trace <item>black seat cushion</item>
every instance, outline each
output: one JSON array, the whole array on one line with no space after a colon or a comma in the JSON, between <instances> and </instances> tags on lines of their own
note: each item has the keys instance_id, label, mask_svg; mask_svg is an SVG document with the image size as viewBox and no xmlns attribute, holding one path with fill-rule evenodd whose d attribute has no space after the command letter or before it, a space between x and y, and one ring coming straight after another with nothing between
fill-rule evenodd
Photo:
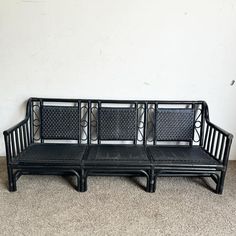
<instances>
[{"instance_id":1,"label":"black seat cushion","mask_svg":"<svg viewBox=\"0 0 236 236\"><path fill-rule=\"evenodd\" d=\"M222 164L208 154L200 147L176 147L154 146L148 146L147 149L149 153L152 157L155 164L165 166L169 166L169 165L173 166L178 165L202 166L218 166Z\"/></svg>"},{"instance_id":2,"label":"black seat cushion","mask_svg":"<svg viewBox=\"0 0 236 236\"><path fill-rule=\"evenodd\" d=\"M88 155L85 161L83 162L86 164L107 165L118 165L123 163L126 165L132 165L136 166L143 165L150 165L150 161L145 151L145 147L140 145L120 145L104 144L102 145L93 145L89 147L89 150Z\"/></svg>"},{"instance_id":3,"label":"black seat cushion","mask_svg":"<svg viewBox=\"0 0 236 236\"><path fill-rule=\"evenodd\" d=\"M34 144L28 147L26 150L19 154L16 160L18 163L27 164L33 163L48 164L61 164L65 165L76 164L80 164L83 157L83 155L86 149L86 145L72 144L58 144L49 143L45 144Z\"/></svg>"}]
</instances>

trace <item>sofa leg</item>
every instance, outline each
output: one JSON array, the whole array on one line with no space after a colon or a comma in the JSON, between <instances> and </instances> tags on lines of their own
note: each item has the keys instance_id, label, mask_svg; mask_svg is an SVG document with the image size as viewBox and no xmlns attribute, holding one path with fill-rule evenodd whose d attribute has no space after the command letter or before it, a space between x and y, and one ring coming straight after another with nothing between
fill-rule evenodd
<instances>
[{"instance_id":1,"label":"sofa leg","mask_svg":"<svg viewBox=\"0 0 236 236\"><path fill-rule=\"evenodd\" d=\"M13 167L12 169L9 165L8 167L8 190L11 192L13 192L17 190L16 185L16 180L15 176L13 172Z\"/></svg>"},{"instance_id":2,"label":"sofa leg","mask_svg":"<svg viewBox=\"0 0 236 236\"><path fill-rule=\"evenodd\" d=\"M147 192L154 193L156 189L156 176L154 175L154 171L152 170L149 176L148 181L147 188Z\"/></svg>"},{"instance_id":3,"label":"sofa leg","mask_svg":"<svg viewBox=\"0 0 236 236\"><path fill-rule=\"evenodd\" d=\"M79 191L82 192L86 192L87 190L87 175L82 169L80 177Z\"/></svg>"},{"instance_id":4,"label":"sofa leg","mask_svg":"<svg viewBox=\"0 0 236 236\"><path fill-rule=\"evenodd\" d=\"M77 175L76 176L76 190L79 191L80 191L80 178L79 174Z\"/></svg>"},{"instance_id":5,"label":"sofa leg","mask_svg":"<svg viewBox=\"0 0 236 236\"><path fill-rule=\"evenodd\" d=\"M82 192L86 192L87 190L87 177L81 177L80 180L80 186L79 191Z\"/></svg>"},{"instance_id":6,"label":"sofa leg","mask_svg":"<svg viewBox=\"0 0 236 236\"><path fill-rule=\"evenodd\" d=\"M146 192L150 192L151 190L150 181L150 177L148 175L147 179L146 188Z\"/></svg>"},{"instance_id":7,"label":"sofa leg","mask_svg":"<svg viewBox=\"0 0 236 236\"><path fill-rule=\"evenodd\" d=\"M153 187L153 192L157 191L156 190L156 184L157 176L154 176L153 182L154 180Z\"/></svg>"},{"instance_id":8,"label":"sofa leg","mask_svg":"<svg viewBox=\"0 0 236 236\"><path fill-rule=\"evenodd\" d=\"M226 172L227 171L222 171L219 178L216 188L216 193L218 194L222 194L223 193L224 183Z\"/></svg>"},{"instance_id":9,"label":"sofa leg","mask_svg":"<svg viewBox=\"0 0 236 236\"><path fill-rule=\"evenodd\" d=\"M156 191L156 177L154 176L150 181L150 192L153 193Z\"/></svg>"}]
</instances>

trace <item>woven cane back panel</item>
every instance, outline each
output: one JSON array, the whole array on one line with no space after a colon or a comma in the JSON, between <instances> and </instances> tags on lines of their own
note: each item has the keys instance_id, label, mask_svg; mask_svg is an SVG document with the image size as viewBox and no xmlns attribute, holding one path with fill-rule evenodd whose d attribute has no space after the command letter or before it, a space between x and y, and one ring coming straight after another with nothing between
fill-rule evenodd
<instances>
[{"instance_id":1,"label":"woven cane back panel","mask_svg":"<svg viewBox=\"0 0 236 236\"><path fill-rule=\"evenodd\" d=\"M43 106L41 109L41 115L42 119L41 126L42 124L41 130L43 139L78 139L79 137L79 124L80 126L79 117L79 111L78 107L60 106Z\"/></svg>"},{"instance_id":2,"label":"woven cane back panel","mask_svg":"<svg viewBox=\"0 0 236 236\"><path fill-rule=\"evenodd\" d=\"M101 140L133 140L135 139L136 131L136 110L133 108L100 108L99 111L99 135Z\"/></svg>"},{"instance_id":3,"label":"woven cane back panel","mask_svg":"<svg viewBox=\"0 0 236 236\"><path fill-rule=\"evenodd\" d=\"M159 141L184 141L191 140L193 137L194 121L194 110L192 109L171 109L159 108L156 112L156 140Z\"/></svg>"}]
</instances>

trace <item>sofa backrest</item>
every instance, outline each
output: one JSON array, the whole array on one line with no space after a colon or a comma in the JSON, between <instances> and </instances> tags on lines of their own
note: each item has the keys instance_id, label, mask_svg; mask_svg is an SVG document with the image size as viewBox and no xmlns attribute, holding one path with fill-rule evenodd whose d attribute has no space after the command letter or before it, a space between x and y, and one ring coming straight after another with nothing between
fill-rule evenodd
<instances>
[{"instance_id":1,"label":"sofa backrest","mask_svg":"<svg viewBox=\"0 0 236 236\"><path fill-rule=\"evenodd\" d=\"M59 99L37 98L30 99L31 125L31 131L34 142L47 142L47 140L55 140L69 141L74 140L75 142L87 144L96 144L108 142L110 143L120 141L124 143L144 144L151 145L167 144L171 142L178 144L185 142L189 145L202 145L202 140L204 129L206 103L202 101L154 101L104 100L74 99Z\"/></svg>"},{"instance_id":2,"label":"sofa backrest","mask_svg":"<svg viewBox=\"0 0 236 236\"><path fill-rule=\"evenodd\" d=\"M42 139L70 139L75 140L79 139L80 127L80 109L77 108L79 107L67 106L42 106L41 109L41 135Z\"/></svg>"},{"instance_id":3,"label":"sofa backrest","mask_svg":"<svg viewBox=\"0 0 236 236\"><path fill-rule=\"evenodd\" d=\"M98 111L99 111L98 116L98 136L99 140L130 140L134 141L136 139L137 123L137 112L135 108L128 108L106 107L100 107Z\"/></svg>"},{"instance_id":4,"label":"sofa backrest","mask_svg":"<svg viewBox=\"0 0 236 236\"><path fill-rule=\"evenodd\" d=\"M156 111L156 117L155 121L156 129L156 140L159 141L191 141L193 138L194 132L194 109L192 108L184 108L180 109L172 108L157 108Z\"/></svg>"}]
</instances>

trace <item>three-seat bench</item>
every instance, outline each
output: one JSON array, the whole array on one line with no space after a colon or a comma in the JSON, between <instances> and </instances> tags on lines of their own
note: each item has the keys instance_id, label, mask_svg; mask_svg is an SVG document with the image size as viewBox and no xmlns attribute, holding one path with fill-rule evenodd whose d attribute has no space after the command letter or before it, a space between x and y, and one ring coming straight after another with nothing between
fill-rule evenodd
<instances>
[{"instance_id":1,"label":"three-seat bench","mask_svg":"<svg viewBox=\"0 0 236 236\"><path fill-rule=\"evenodd\" d=\"M82 192L87 190L87 177L93 175L136 176L145 176L147 180L146 191L155 192L157 176L176 176L211 177L216 184L216 193L222 194L231 144L233 136L209 121L208 107L205 101L164 101L104 100L70 99L29 98L27 105L26 118L11 129L4 131L9 185L9 191L16 191L16 181L21 175L32 174L43 174L76 175L76 189Z\"/></svg>"}]
</instances>

